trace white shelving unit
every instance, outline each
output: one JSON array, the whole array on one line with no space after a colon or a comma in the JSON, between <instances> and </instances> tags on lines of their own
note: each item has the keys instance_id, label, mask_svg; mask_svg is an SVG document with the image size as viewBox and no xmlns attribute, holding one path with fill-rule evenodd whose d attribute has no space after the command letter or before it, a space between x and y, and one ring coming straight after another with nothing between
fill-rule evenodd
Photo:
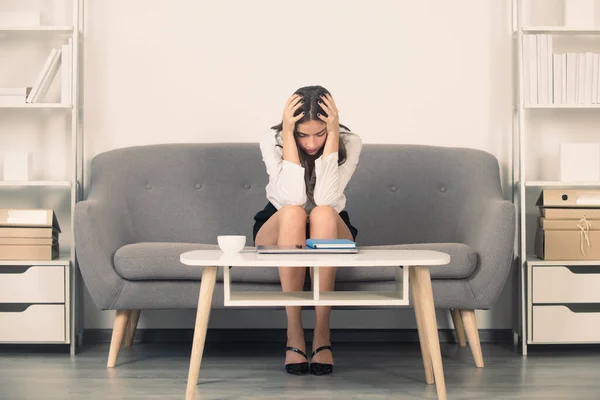
<instances>
[{"instance_id":1,"label":"white shelving unit","mask_svg":"<svg viewBox=\"0 0 600 400\"><path fill-rule=\"evenodd\" d=\"M523 20L523 9L525 0L513 0L513 35L516 65L515 73L516 83L516 105L514 109L513 162L514 201L517 208L518 219L517 251L519 261L520 301L518 324L515 328L515 337L520 343L522 355L527 355L528 345L568 343L600 343L600 333L597 340L590 341L588 336L577 333L585 331L600 319L600 303L596 303L598 311L578 313L568 309L572 305L560 297L564 291L576 292L583 279L587 279L591 277L600 279L600 260L584 261L543 261L528 251L535 238L535 229L531 229L531 221L537 216L531 214L532 208L543 188L577 188L600 189L600 182L565 182L550 180L528 180L528 152L533 151L527 148L527 139L532 133L527 123L528 117L533 115L539 118L544 118L543 110L551 110L553 116L572 118L566 110L582 109L592 113L600 108L600 104L530 104L525 100L523 47L525 36L535 34L550 34L555 38L567 35L571 41L584 36L600 42L600 28L574 28L559 26L527 26ZM534 300L534 290L542 289L541 284L553 286L557 294L551 302ZM571 271L569 279L552 281L551 277L558 269ZM576 273L585 267L587 275ZM594 267L598 267L598 274L594 273ZM563 320L566 315L570 316Z\"/></svg>"},{"instance_id":2,"label":"white shelving unit","mask_svg":"<svg viewBox=\"0 0 600 400\"><path fill-rule=\"evenodd\" d=\"M69 34L73 34L74 30L73 26L39 26L29 27L5 26L1 27L0 25L0 33L45 33L52 32L50 33Z\"/></svg>"},{"instance_id":3,"label":"white shelving unit","mask_svg":"<svg viewBox=\"0 0 600 400\"><path fill-rule=\"evenodd\" d=\"M42 203L45 199L60 193L64 204L67 200L70 205L58 204L69 208L69 221L58 219L62 227L70 224L68 236L63 232L60 237L60 243L69 242L70 246L62 246L58 257L50 261L0 261L0 288L4 282L21 284L19 300L0 303L0 344L12 343L17 344L67 344L71 354L75 354L81 341L83 329L82 310L79 306L82 290L81 280L76 262L73 229L75 204L82 196L83 158L83 145L80 97L80 51L82 43L81 37L83 18L83 0L65 0L65 4L72 9L72 26L34 26L28 27L0 26L0 42L14 39L39 40L48 40L64 42L72 40L71 96L72 104L53 103L43 103L8 105L0 105L0 125L4 114L23 109L29 119L41 118L40 110L46 110L43 115L50 113L69 113L66 118L70 142L66 153L70 160L66 180L44 180L20 182L0 182L0 208L4 208L3 199L10 194L14 196L23 196L25 201L37 201ZM52 292L61 292L60 288L46 288L42 291L30 283L39 284L41 279L52 274L56 275L47 284L64 286L64 302L40 299L40 294L48 289ZM23 299L39 299L24 304ZM10 55L2 54L2 60L8 60ZM14 311L18 305L24 309L20 312ZM41 272L41 276L37 277L34 272ZM55 79L60 79L59 73ZM29 296L27 290L31 291Z\"/></svg>"},{"instance_id":4,"label":"white shelving unit","mask_svg":"<svg viewBox=\"0 0 600 400\"><path fill-rule=\"evenodd\" d=\"M69 105L58 103L35 103L31 104L9 105L0 105L0 108L7 109L22 109L20 108L27 109L71 109L73 105Z\"/></svg>"}]
</instances>

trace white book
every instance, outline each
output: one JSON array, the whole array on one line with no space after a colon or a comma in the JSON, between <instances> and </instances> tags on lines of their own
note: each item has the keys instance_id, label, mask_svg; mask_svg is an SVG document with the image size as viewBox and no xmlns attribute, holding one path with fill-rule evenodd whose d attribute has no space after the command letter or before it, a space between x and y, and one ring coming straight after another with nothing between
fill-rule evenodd
<instances>
[{"instance_id":1,"label":"white book","mask_svg":"<svg viewBox=\"0 0 600 400\"><path fill-rule=\"evenodd\" d=\"M49 69L43 79L38 92L34 96L32 102L36 103L42 101L54 79L57 73L61 63L61 52L56 50L55 55L52 61Z\"/></svg>"},{"instance_id":2,"label":"white book","mask_svg":"<svg viewBox=\"0 0 600 400\"><path fill-rule=\"evenodd\" d=\"M587 52L585 55L585 65L584 98L584 104L592 104L592 93L593 71L593 53Z\"/></svg>"},{"instance_id":3,"label":"white book","mask_svg":"<svg viewBox=\"0 0 600 400\"><path fill-rule=\"evenodd\" d=\"M71 104L72 100L71 97L72 89L71 91L72 83L72 39L69 39L69 42L61 46L61 104Z\"/></svg>"},{"instance_id":4,"label":"white book","mask_svg":"<svg viewBox=\"0 0 600 400\"><path fill-rule=\"evenodd\" d=\"M566 95L567 104L577 104L577 84L578 62L578 53L567 53L567 66L566 70L567 80L566 88L567 86L567 97Z\"/></svg>"},{"instance_id":5,"label":"white book","mask_svg":"<svg viewBox=\"0 0 600 400\"><path fill-rule=\"evenodd\" d=\"M0 95L0 105L14 105L25 104L26 102L26 96L24 95Z\"/></svg>"},{"instance_id":6,"label":"white book","mask_svg":"<svg viewBox=\"0 0 600 400\"><path fill-rule=\"evenodd\" d=\"M563 104L562 91L562 77L563 73L562 68L562 59L561 54L554 54L553 57L553 104Z\"/></svg>"},{"instance_id":7,"label":"white book","mask_svg":"<svg viewBox=\"0 0 600 400\"><path fill-rule=\"evenodd\" d=\"M32 88L27 98L27 103L31 103L35 94L39 91L41 84L51 65L53 60L58 52L57 50L53 48L45 61L44 65L40 71Z\"/></svg>"},{"instance_id":8,"label":"white book","mask_svg":"<svg viewBox=\"0 0 600 400\"><path fill-rule=\"evenodd\" d=\"M541 34L538 38L538 82L538 100L540 104L549 104L548 88L547 81L548 81L547 56L548 56L547 52L548 48L547 43L547 35Z\"/></svg>"},{"instance_id":9,"label":"white book","mask_svg":"<svg viewBox=\"0 0 600 400\"><path fill-rule=\"evenodd\" d=\"M596 103L599 104L600 104L600 60L599 62L599 67L597 73L597 88ZM598 54L598 58L600 59L600 54Z\"/></svg>"},{"instance_id":10,"label":"white book","mask_svg":"<svg viewBox=\"0 0 600 400\"><path fill-rule=\"evenodd\" d=\"M561 88L562 90L562 104L566 104L567 102L567 56L566 52L561 54L562 76L561 75L562 83Z\"/></svg>"},{"instance_id":11,"label":"white book","mask_svg":"<svg viewBox=\"0 0 600 400\"><path fill-rule=\"evenodd\" d=\"M22 88L0 88L0 96L27 96L27 95L31 89L30 87L24 87Z\"/></svg>"},{"instance_id":12,"label":"white book","mask_svg":"<svg viewBox=\"0 0 600 400\"><path fill-rule=\"evenodd\" d=\"M548 104L554 104L553 95L553 35L545 35L546 37L547 52L546 55L546 64L547 72L546 81L548 96Z\"/></svg>"},{"instance_id":13,"label":"white book","mask_svg":"<svg viewBox=\"0 0 600 400\"><path fill-rule=\"evenodd\" d=\"M594 52L593 56L593 60L592 83L592 88L591 101L592 105L597 103L598 93L598 83L600 64L600 54Z\"/></svg>"},{"instance_id":14,"label":"white book","mask_svg":"<svg viewBox=\"0 0 600 400\"><path fill-rule=\"evenodd\" d=\"M522 73L523 79L522 85L523 89L523 100L525 104L531 103L530 96L530 73L531 63L529 57L530 52L530 48L529 35L523 35L522 51L523 69Z\"/></svg>"},{"instance_id":15,"label":"white book","mask_svg":"<svg viewBox=\"0 0 600 400\"><path fill-rule=\"evenodd\" d=\"M577 103L582 105L585 101L585 91L584 87L585 83L586 59L585 53L578 53L578 62L577 69L578 67L577 76Z\"/></svg>"},{"instance_id":16,"label":"white book","mask_svg":"<svg viewBox=\"0 0 600 400\"><path fill-rule=\"evenodd\" d=\"M538 91L538 86L537 79L538 73L537 50L538 35L527 35L528 49L528 54L529 74L526 78L529 87L528 91L529 95L529 100L528 98L530 104L539 104Z\"/></svg>"}]
</instances>

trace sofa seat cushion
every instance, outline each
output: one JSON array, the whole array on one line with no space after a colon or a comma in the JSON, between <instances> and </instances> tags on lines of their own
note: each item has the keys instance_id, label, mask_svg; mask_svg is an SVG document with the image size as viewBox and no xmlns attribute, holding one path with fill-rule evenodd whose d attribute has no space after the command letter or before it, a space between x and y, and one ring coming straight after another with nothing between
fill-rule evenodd
<instances>
[{"instance_id":1,"label":"sofa seat cushion","mask_svg":"<svg viewBox=\"0 0 600 400\"><path fill-rule=\"evenodd\" d=\"M117 271L123 278L136 281L143 280L200 280L203 268L187 266L181 263L179 259L181 254L188 251L203 249L218 249L217 245L181 243L145 242L126 245L120 248L114 255L114 264ZM431 268L432 279L459 279L467 277L473 272L477 264L477 255L469 246L453 243L421 244L378 246L369 246L369 248L384 249L406 249L437 250L447 253L452 257L449 265ZM382 267L362 268L352 268L339 268L336 280L340 282L354 282L358 281L371 282L395 280L393 268ZM264 283L279 283L278 268L231 268L231 278L233 282ZM222 281L223 274L220 267L217 277L217 281Z\"/></svg>"},{"instance_id":2,"label":"sofa seat cushion","mask_svg":"<svg viewBox=\"0 0 600 400\"><path fill-rule=\"evenodd\" d=\"M145 242L126 245L117 250L114 255L113 262L116 270L124 279L133 280L200 280L202 275L203 268L187 266L181 263L179 259L181 254L188 251L199 250L218 250L219 246L215 245L184 243Z\"/></svg>"},{"instance_id":3,"label":"sofa seat cushion","mask_svg":"<svg viewBox=\"0 0 600 400\"><path fill-rule=\"evenodd\" d=\"M431 279L463 279L469 277L476 269L478 262L477 254L470 246L459 243L425 243L421 244L409 244L377 246L368 246L369 249L394 249L417 250L431 250L438 251L449 254L451 258L451 262L447 265L441 266L432 266L430 269ZM383 267L375 267L373 268L341 268L338 272L337 281L381 281L394 280L394 273L393 268Z\"/></svg>"},{"instance_id":4,"label":"sofa seat cushion","mask_svg":"<svg viewBox=\"0 0 600 400\"><path fill-rule=\"evenodd\" d=\"M195 250L219 250L218 245L185 243L146 242L125 245L115 253L113 262L118 273L125 279L134 281L157 280L201 280L203 267L186 266L180 262L180 255L185 252ZM231 273L231 282L270 283L279 283L278 268L232 268ZM223 270L219 268L217 276L217 281L223 282ZM253 249L252 246L245 249Z\"/></svg>"}]
</instances>

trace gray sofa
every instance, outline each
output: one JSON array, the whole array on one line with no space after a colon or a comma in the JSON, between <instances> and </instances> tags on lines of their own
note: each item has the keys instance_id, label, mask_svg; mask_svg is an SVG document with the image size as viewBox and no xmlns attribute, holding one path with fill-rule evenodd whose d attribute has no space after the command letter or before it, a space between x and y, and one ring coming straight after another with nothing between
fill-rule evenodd
<instances>
[{"instance_id":1,"label":"gray sofa","mask_svg":"<svg viewBox=\"0 0 600 400\"><path fill-rule=\"evenodd\" d=\"M117 310L108 366L114 366L122 338L127 330L126 345L130 345L141 309L196 309L202 269L182 266L179 261L181 252L203 248L215 248L218 234L245 234L251 247L253 215L265 206L266 171L257 144L171 144L124 148L100 154L92 160L90 190L87 200L77 203L75 211L75 233L76 253L84 281L96 305L103 310ZM499 295L512 265L515 222L513 203L503 200L500 184L498 162L491 154L473 149L409 145L366 145L363 149L359 165L346 191L348 211L352 222L359 230L357 242L360 246L388 246L438 250L451 254L451 264L442 268L430 268L436 308L451 309L460 345L465 346L465 330L478 367L483 365L473 309L490 309ZM393 290L394 278L392 269L349 269L339 269L336 284L337 290ZM235 289L280 290L277 269L232 269L232 281L238 283ZM223 308L222 271L219 272L212 308Z\"/></svg>"}]
</instances>

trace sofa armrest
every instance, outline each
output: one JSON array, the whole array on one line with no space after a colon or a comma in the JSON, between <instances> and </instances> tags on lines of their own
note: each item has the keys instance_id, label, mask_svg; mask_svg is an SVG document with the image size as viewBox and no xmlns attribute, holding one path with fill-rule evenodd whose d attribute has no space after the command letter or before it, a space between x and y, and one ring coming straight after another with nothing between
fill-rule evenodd
<instances>
[{"instance_id":1,"label":"sofa armrest","mask_svg":"<svg viewBox=\"0 0 600 400\"><path fill-rule=\"evenodd\" d=\"M478 256L478 266L468 279L474 295L482 309L489 309L497 299L505 283L513 263L514 253L515 223L515 209L513 203L505 200L496 199L486 202L483 206L467 208L462 221L461 234L462 241L473 248Z\"/></svg>"},{"instance_id":2,"label":"sofa armrest","mask_svg":"<svg viewBox=\"0 0 600 400\"><path fill-rule=\"evenodd\" d=\"M110 203L104 199L90 199L77 203L75 209L75 220L74 229L76 253L79 266L85 283L96 305L103 310L111 309L126 282L115 270L113 260L114 253L122 246L132 242L133 235L125 201L117 198L111 198Z\"/></svg>"}]
</instances>

